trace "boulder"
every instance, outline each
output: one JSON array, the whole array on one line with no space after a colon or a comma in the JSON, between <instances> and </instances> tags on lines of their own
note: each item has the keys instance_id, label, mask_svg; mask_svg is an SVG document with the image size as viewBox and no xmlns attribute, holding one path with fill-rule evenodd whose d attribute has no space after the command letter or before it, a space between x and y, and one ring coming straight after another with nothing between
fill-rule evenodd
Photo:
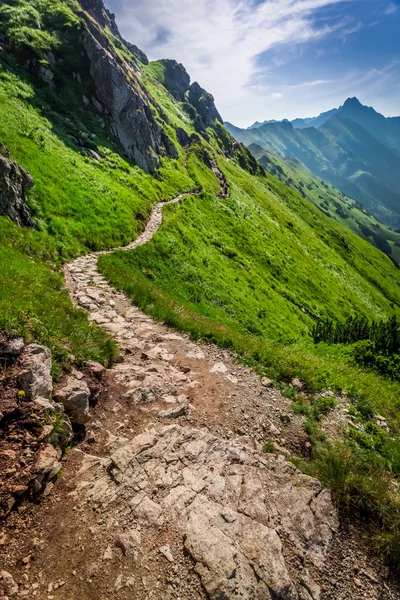
<instances>
[{"instance_id":1,"label":"boulder","mask_svg":"<svg viewBox=\"0 0 400 600\"><path fill-rule=\"evenodd\" d=\"M97 362L89 362L88 365L87 365L91 373L96 379L101 380L106 371L105 367L99 363Z\"/></svg>"},{"instance_id":2,"label":"boulder","mask_svg":"<svg viewBox=\"0 0 400 600\"><path fill-rule=\"evenodd\" d=\"M21 353L25 346L23 337L13 337L9 338L2 341L0 339L0 356L8 358L16 357Z\"/></svg>"},{"instance_id":3,"label":"boulder","mask_svg":"<svg viewBox=\"0 0 400 600\"><path fill-rule=\"evenodd\" d=\"M141 547L141 536L139 530L132 529L120 534L116 540L116 544L122 551L125 556L133 556L137 560Z\"/></svg>"},{"instance_id":4,"label":"boulder","mask_svg":"<svg viewBox=\"0 0 400 600\"><path fill-rule=\"evenodd\" d=\"M33 401L39 398L50 399L53 389L51 373L52 361L52 356L49 348L36 344L31 344L26 346L21 356L22 371L17 375L17 383L20 389L25 392L27 400Z\"/></svg>"},{"instance_id":5,"label":"boulder","mask_svg":"<svg viewBox=\"0 0 400 600\"><path fill-rule=\"evenodd\" d=\"M163 410L159 411L158 416L161 418L173 419L178 418L187 414L188 410L188 406L185 404L180 406L172 408L168 410Z\"/></svg>"},{"instance_id":6,"label":"boulder","mask_svg":"<svg viewBox=\"0 0 400 600\"><path fill-rule=\"evenodd\" d=\"M2 145L0 145L0 216L5 216L9 218L18 225L22 226L33 227L34 223L27 205L26 194L33 185L33 180L28 172L8 157L8 150Z\"/></svg>"},{"instance_id":7,"label":"boulder","mask_svg":"<svg viewBox=\"0 0 400 600\"><path fill-rule=\"evenodd\" d=\"M65 410L70 417L72 422L81 425L87 423L91 417L89 413L89 405L90 391L86 382L72 377L68 377L66 385L55 392L53 398L64 406Z\"/></svg>"}]
</instances>

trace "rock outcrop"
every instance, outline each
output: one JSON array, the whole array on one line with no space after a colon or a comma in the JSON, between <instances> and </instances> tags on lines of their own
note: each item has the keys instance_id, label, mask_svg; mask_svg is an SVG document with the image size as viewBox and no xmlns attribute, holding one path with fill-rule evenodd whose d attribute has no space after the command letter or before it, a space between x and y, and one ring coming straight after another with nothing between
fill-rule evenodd
<instances>
[{"instance_id":1,"label":"rock outcrop","mask_svg":"<svg viewBox=\"0 0 400 600\"><path fill-rule=\"evenodd\" d=\"M160 429L149 430L131 440L121 440L109 460L93 461L91 456L81 471L87 469L86 478L80 479L77 492L102 505L102 513L124 515L124 526L129 530L140 530L142 540L156 527L161 531L178 531L211 600L246 598L257 600L295 600L312 598L304 585L304 571L308 565L322 566L338 522L329 491L321 489L319 482L302 474L281 456L264 456L237 442L212 435L209 431L171 425ZM286 554L289 550L291 555L290 566L297 561L302 567L297 574L287 563ZM318 586L307 576L308 587L318 591ZM136 537L136 551L143 551Z\"/></svg>"},{"instance_id":2,"label":"rock outcrop","mask_svg":"<svg viewBox=\"0 0 400 600\"><path fill-rule=\"evenodd\" d=\"M205 90L196 82L190 84L190 77L183 65L176 62L175 60L166 59L158 61L164 66L162 82L164 86L176 100L187 103L186 107L190 114L195 120L197 129L200 133L204 133L207 127L212 127L216 121L223 123L222 118L216 108L213 96Z\"/></svg>"},{"instance_id":3,"label":"rock outcrop","mask_svg":"<svg viewBox=\"0 0 400 600\"><path fill-rule=\"evenodd\" d=\"M177 158L178 154L175 147L157 122L153 113L149 96L142 85L133 65L122 60L111 45L102 31L93 20L83 13L86 20L86 27L81 36L83 47L90 63L90 74L94 83L96 98L96 105L101 108L103 118L107 120L113 134L123 148L128 157L146 172L153 173L157 170L160 160L160 156L168 155L172 158Z\"/></svg>"},{"instance_id":4,"label":"rock outcrop","mask_svg":"<svg viewBox=\"0 0 400 600\"><path fill-rule=\"evenodd\" d=\"M26 194L33 185L33 180L28 172L11 159L7 150L1 143L0 145L0 216L5 216L9 218L17 224L22 226L33 227L34 225L27 203Z\"/></svg>"},{"instance_id":5,"label":"rock outcrop","mask_svg":"<svg viewBox=\"0 0 400 600\"><path fill-rule=\"evenodd\" d=\"M185 101L185 96L190 87L190 77L183 65L174 60L168 59L164 59L159 61L164 67L164 77L162 82L164 86L175 99L181 102Z\"/></svg>"}]
</instances>

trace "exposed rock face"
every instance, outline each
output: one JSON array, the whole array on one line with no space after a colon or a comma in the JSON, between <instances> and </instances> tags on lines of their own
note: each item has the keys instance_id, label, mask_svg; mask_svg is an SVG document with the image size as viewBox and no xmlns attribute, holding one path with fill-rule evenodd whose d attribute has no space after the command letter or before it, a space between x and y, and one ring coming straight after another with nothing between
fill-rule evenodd
<instances>
[{"instance_id":1,"label":"exposed rock face","mask_svg":"<svg viewBox=\"0 0 400 600\"><path fill-rule=\"evenodd\" d=\"M223 122L222 118L216 108L213 96L205 90L195 81L190 87L188 97L189 102L195 107L203 123L207 127L213 125L215 120L217 120L222 123Z\"/></svg>"},{"instance_id":2,"label":"exposed rock face","mask_svg":"<svg viewBox=\"0 0 400 600\"><path fill-rule=\"evenodd\" d=\"M157 123L144 93L141 89L138 79L135 85L128 83L127 73L112 55L106 45L102 45L93 33L94 26L89 21L88 28L82 35L83 45L90 61L90 73L94 82L98 101L105 107L109 115L110 126L115 136L119 141L129 157L146 172L154 173L159 165L159 156L167 153L163 142L161 129ZM135 78L133 70L130 77Z\"/></svg>"},{"instance_id":3,"label":"exposed rock face","mask_svg":"<svg viewBox=\"0 0 400 600\"><path fill-rule=\"evenodd\" d=\"M19 387L25 392L27 400L35 400L38 398L50 399L53 387L52 384L51 370L52 362L51 352L49 348L35 344L30 344L25 349L21 356L23 369L18 375L17 379Z\"/></svg>"},{"instance_id":4,"label":"exposed rock face","mask_svg":"<svg viewBox=\"0 0 400 600\"><path fill-rule=\"evenodd\" d=\"M91 456L81 471L94 469L78 484L78 491L88 495L90 499L103 504L104 512L125 514L127 527L135 529L140 526L142 538L155 527L178 531L195 563L195 568L211 600L246 598L258 600L297 600L308 597L301 574L289 569L284 551L289 549L301 564L322 565L337 525L337 514L331 502L330 492L322 489L317 481L302 474L282 457L261 455L234 441L219 438L207 431L172 425L158 430L149 430L130 441L122 440L108 461L93 461ZM306 584L318 592L318 586L309 578Z\"/></svg>"},{"instance_id":5,"label":"exposed rock face","mask_svg":"<svg viewBox=\"0 0 400 600\"><path fill-rule=\"evenodd\" d=\"M133 55L143 64L148 65L149 61L145 53L141 50L135 45L128 42L124 40L124 44Z\"/></svg>"},{"instance_id":6,"label":"exposed rock face","mask_svg":"<svg viewBox=\"0 0 400 600\"><path fill-rule=\"evenodd\" d=\"M173 60L166 59L159 61L164 67L164 79L162 82L165 87L176 100L189 103L195 110L191 116L198 119L197 128L201 133L206 127L214 125L215 119L222 123L222 118L216 108L213 96L207 92L196 82L190 84L190 77L182 64L180 64Z\"/></svg>"},{"instance_id":7,"label":"exposed rock face","mask_svg":"<svg viewBox=\"0 0 400 600\"><path fill-rule=\"evenodd\" d=\"M177 158L178 154L173 142L169 139L156 120L150 105L151 101L137 74L137 65L122 59L111 45L102 31L102 27L109 27L115 36L117 44L125 45L140 62L147 63L147 57L136 47L125 42L120 35L113 16L105 9L101 0L80 0L80 4L85 11L82 15L87 23L81 37L83 46L90 63L90 74L94 83L96 95L92 101L94 105L101 108L102 118L106 118L113 133L125 151L128 157L146 172L154 173L159 165L159 156L168 155L172 158Z\"/></svg>"},{"instance_id":8,"label":"exposed rock face","mask_svg":"<svg viewBox=\"0 0 400 600\"><path fill-rule=\"evenodd\" d=\"M115 15L108 10L104 5L102 0L79 0L80 4L84 10L104 28L105 27L109 28L115 37L121 42L121 46L123 45L134 55L137 60L143 64L148 64L148 59L144 52L140 50L137 46L128 42L122 38L115 20Z\"/></svg>"},{"instance_id":9,"label":"exposed rock face","mask_svg":"<svg viewBox=\"0 0 400 600\"><path fill-rule=\"evenodd\" d=\"M165 59L159 62L164 65L164 74L165 76L163 84L173 97L179 101L183 102L185 99L185 95L190 86L190 77L183 65L178 63L175 60Z\"/></svg>"},{"instance_id":10,"label":"exposed rock face","mask_svg":"<svg viewBox=\"0 0 400 600\"><path fill-rule=\"evenodd\" d=\"M14 161L9 158L9 154L6 148L0 144L0 215L8 217L18 225L32 227L34 224L26 203L26 195L28 191L33 185L33 180L28 172L22 168Z\"/></svg>"}]
</instances>

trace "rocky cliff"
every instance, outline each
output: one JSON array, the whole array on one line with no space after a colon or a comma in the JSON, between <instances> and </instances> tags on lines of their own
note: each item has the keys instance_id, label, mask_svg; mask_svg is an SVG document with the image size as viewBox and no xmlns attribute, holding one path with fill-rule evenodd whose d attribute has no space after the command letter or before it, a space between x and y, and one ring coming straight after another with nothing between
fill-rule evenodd
<instances>
[{"instance_id":1,"label":"rocky cliff","mask_svg":"<svg viewBox=\"0 0 400 600\"><path fill-rule=\"evenodd\" d=\"M127 158L148 173L156 174L162 157L177 158L180 138L169 125L169 119L162 107L158 104L147 87L143 71L149 62L145 54L133 44L124 40L120 34L113 15L105 7L102 0L79 0L78 4L68 3L68 9L63 12L57 5L42 17L38 31L44 28L49 35L41 45L32 41L32 35L22 38L11 21L0 21L0 46L49 86L55 94L69 94L72 82L79 101L96 119L104 131L120 148ZM187 114L199 134L208 142L210 128L215 130L215 138L227 155L241 160L241 165L255 173L260 168L244 147L234 143L222 126L223 121L215 105L213 97L196 82L190 84L190 78L183 66L171 60L160 61L164 75L160 81ZM221 129L227 137L221 136Z\"/></svg>"},{"instance_id":2,"label":"rocky cliff","mask_svg":"<svg viewBox=\"0 0 400 600\"><path fill-rule=\"evenodd\" d=\"M10 158L8 150L0 143L0 216L6 216L19 225L31 227L34 225L30 212L27 206L26 195L28 191L33 185L33 181L29 173Z\"/></svg>"}]
</instances>

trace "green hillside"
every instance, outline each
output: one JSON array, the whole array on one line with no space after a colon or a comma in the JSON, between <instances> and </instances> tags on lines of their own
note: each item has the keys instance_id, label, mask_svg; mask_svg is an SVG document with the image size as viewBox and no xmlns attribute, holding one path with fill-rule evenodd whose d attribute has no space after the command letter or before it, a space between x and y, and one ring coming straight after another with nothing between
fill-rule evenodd
<instances>
[{"instance_id":1,"label":"green hillside","mask_svg":"<svg viewBox=\"0 0 400 600\"><path fill-rule=\"evenodd\" d=\"M266 171L278 178L284 184L295 190L314 204L325 214L351 230L400 263L400 234L381 223L359 203L351 199L335 188L315 175L302 164L295 159L283 158L265 150L257 144L250 144L249 149Z\"/></svg>"}]
</instances>

